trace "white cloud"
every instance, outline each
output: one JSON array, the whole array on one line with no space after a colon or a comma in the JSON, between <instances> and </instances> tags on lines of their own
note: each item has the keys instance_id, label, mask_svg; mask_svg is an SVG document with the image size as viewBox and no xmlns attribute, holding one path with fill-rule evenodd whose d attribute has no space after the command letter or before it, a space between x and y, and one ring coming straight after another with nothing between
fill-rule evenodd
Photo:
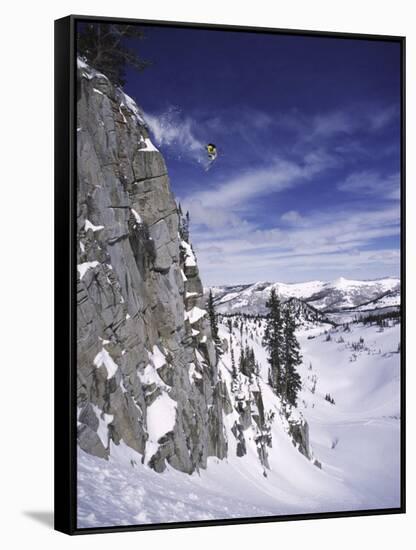
<instances>
[{"instance_id":1,"label":"white cloud","mask_svg":"<svg viewBox=\"0 0 416 550\"><path fill-rule=\"evenodd\" d=\"M249 283L262 280L271 281L296 282L318 279L326 280L341 276L360 279L368 279L399 274L400 254L399 250L382 249L375 251L342 251L307 254L278 259L263 257L257 262L251 257L241 258L237 261L225 260L221 258L217 262L214 256L208 259L203 258L199 261L204 278L204 284L211 285Z\"/></svg>"},{"instance_id":2,"label":"white cloud","mask_svg":"<svg viewBox=\"0 0 416 550\"><path fill-rule=\"evenodd\" d=\"M325 273L336 272L340 275L351 276L360 272L363 277L387 275L399 269L398 249L374 250L381 245L381 239L399 236L399 202L388 203L393 207L375 210L379 198L399 199L399 173L385 176L370 170L353 173L336 186L337 190L351 195L356 204L361 204L362 211L345 206L348 202L310 213L293 209L276 216L274 226L264 228L258 200L312 182L346 157L368 154L361 141L362 133L375 133L386 127L398 113L394 108L366 109L362 106L323 113L312 117L296 112L280 116L246 111L239 113L239 117L225 113L205 120L205 126L216 132L233 132L255 145L256 155L268 163L248 169L241 168L237 176L219 179L217 173L210 172L210 178L204 178L205 186L189 187L186 195L180 197L184 210L189 210L191 217L191 234L204 280L206 284L247 282L262 279L301 280L310 276L324 278ZM157 145L169 147L169 152L203 164L205 157L204 144L198 138L199 127L194 120L174 109L161 116L145 115ZM263 129L274 131L280 127L293 132L294 142L279 149L279 155L270 154L270 145L264 139ZM358 203L356 197L362 196L363 200Z\"/></svg>"},{"instance_id":3,"label":"white cloud","mask_svg":"<svg viewBox=\"0 0 416 550\"><path fill-rule=\"evenodd\" d=\"M336 134L343 133L347 134L353 131L356 126L356 121L345 112L339 111L335 111L315 116L312 120L312 128L311 137L331 137Z\"/></svg>"},{"instance_id":4,"label":"white cloud","mask_svg":"<svg viewBox=\"0 0 416 550\"><path fill-rule=\"evenodd\" d=\"M356 139L363 133L378 133L399 117L399 110L396 105L382 106L370 106L363 104L360 105L346 105L342 109L327 111L311 116L306 116L298 111L276 117L276 121L283 126L295 132L300 140L308 143L317 139L327 141L333 139L342 140L350 147L354 143L355 150L362 147ZM338 143L336 147L344 147Z\"/></svg>"},{"instance_id":5,"label":"white cloud","mask_svg":"<svg viewBox=\"0 0 416 550\"><path fill-rule=\"evenodd\" d=\"M333 165L333 158L320 150L305 155L299 163L276 158L266 167L246 171L238 177L218 182L210 187L190 194L181 201L191 213L192 236L203 276L207 284L234 283L268 279L301 280L303 265L305 279L309 272L313 277L339 269L339 275L350 276L360 270L363 277L387 275L398 269L397 250L374 251L381 239L399 235L400 205L395 201L389 208L377 209L369 202L366 209L363 201L361 212L354 206L344 210L341 205L304 214L294 209L283 213L273 227L260 227L261 212L257 212L254 205L257 198L296 187L309 181ZM346 191L358 193L362 187L362 175L367 175L365 191L367 197L376 189L380 192L380 179L373 174L356 173L343 182ZM394 175L387 179L390 185L394 184Z\"/></svg>"},{"instance_id":6,"label":"white cloud","mask_svg":"<svg viewBox=\"0 0 416 550\"><path fill-rule=\"evenodd\" d=\"M299 224L303 222L303 218L299 212L295 210L291 210L287 212L286 212L282 215L280 219L284 222L290 224Z\"/></svg>"},{"instance_id":7,"label":"white cloud","mask_svg":"<svg viewBox=\"0 0 416 550\"><path fill-rule=\"evenodd\" d=\"M261 196L270 192L283 190L292 186L296 180L305 176L304 170L296 164L281 160L275 160L270 166L253 170L249 170L244 172L240 175L217 185L211 189L199 191L188 199L190 202L198 200L205 205L217 205L220 197L221 205L228 207L237 207L257 196Z\"/></svg>"},{"instance_id":8,"label":"white cloud","mask_svg":"<svg viewBox=\"0 0 416 550\"><path fill-rule=\"evenodd\" d=\"M368 170L366 171L356 172L349 175L344 182L342 182L337 186L339 190L346 192L368 196L374 196L380 198L393 199L400 200L400 174L397 172L384 177L374 171Z\"/></svg>"},{"instance_id":9,"label":"white cloud","mask_svg":"<svg viewBox=\"0 0 416 550\"><path fill-rule=\"evenodd\" d=\"M345 276L354 274L369 278L397 272L399 264L399 251L395 249L374 250L374 244L377 239L399 235L399 210L397 206L382 210L357 212L352 210L343 212L318 211L311 215L302 217L302 224L266 229L241 228L237 231L226 235L221 231L195 233L194 239L201 271L207 284L248 282L256 280L302 280L309 276L325 278L325 274L331 270Z\"/></svg>"},{"instance_id":10,"label":"white cloud","mask_svg":"<svg viewBox=\"0 0 416 550\"><path fill-rule=\"evenodd\" d=\"M181 199L181 203L190 211L194 223L204 225L210 228L221 227L241 227L252 228L251 224L242 219L241 214L250 210L250 204L254 199L268 194L286 190L308 181L332 164L332 158L323 151L318 151L307 153L301 162L297 163L278 158L277 157L267 166L246 171L237 176L215 184L209 188L192 193Z\"/></svg>"},{"instance_id":11,"label":"white cloud","mask_svg":"<svg viewBox=\"0 0 416 550\"><path fill-rule=\"evenodd\" d=\"M389 124L396 118L397 118L399 114L399 109L395 106L390 106L383 109L377 111L369 115L370 121L371 126L373 130L377 131L382 129Z\"/></svg>"}]
</instances>

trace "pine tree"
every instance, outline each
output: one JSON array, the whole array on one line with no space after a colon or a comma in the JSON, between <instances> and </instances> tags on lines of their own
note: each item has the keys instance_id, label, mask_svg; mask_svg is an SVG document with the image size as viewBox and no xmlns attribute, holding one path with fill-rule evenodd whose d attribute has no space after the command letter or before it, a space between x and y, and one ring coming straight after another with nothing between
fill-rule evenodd
<instances>
[{"instance_id":1,"label":"pine tree","mask_svg":"<svg viewBox=\"0 0 416 550\"><path fill-rule=\"evenodd\" d=\"M121 86L125 85L125 73L127 64L135 69L140 71L150 65L150 63L141 59L137 54L136 43L144 38L144 34L142 29L136 25L101 23L88 23L79 26L77 37L77 51L79 56L83 57L90 66L99 71L104 73L114 84Z\"/></svg>"},{"instance_id":2,"label":"pine tree","mask_svg":"<svg viewBox=\"0 0 416 550\"><path fill-rule=\"evenodd\" d=\"M235 361L233 345L233 339L231 334L230 336L230 348L232 373L232 378L235 380L237 377L237 370L235 365Z\"/></svg>"},{"instance_id":3,"label":"pine tree","mask_svg":"<svg viewBox=\"0 0 416 550\"><path fill-rule=\"evenodd\" d=\"M294 316L291 311L290 307L286 307L284 314L284 326L283 330L284 348L283 358L284 366L284 379L282 391L283 398L291 405L296 406L297 396L301 386L301 379L299 374L296 369L302 362L302 357L300 353L300 347L295 332L296 325Z\"/></svg>"},{"instance_id":4,"label":"pine tree","mask_svg":"<svg viewBox=\"0 0 416 550\"><path fill-rule=\"evenodd\" d=\"M256 372L257 367L253 348L249 348L248 353L248 376L251 378Z\"/></svg>"},{"instance_id":5,"label":"pine tree","mask_svg":"<svg viewBox=\"0 0 416 550\"><path fill-rule=\"evenodd\" d=\"M208 314L210 322L211 328L211 332L214 343L218 346L220 344L218 332L218 328L217 319L215 311L214 302L212 293L211 289L209 293L207 308L208 308Z\"/></svg>"},{"instance_id":6,"label":"pine tree","mask_svg":"<svg viewBox=\"0 0 416 550\"><path fill-rule=\"evenodd\" d=\"M188 243L189 243L189 224L190 220L189 213L188 211L185 216L183 215L181 205L179 204L178 212L179 218L179 230L180 238L184 241Z\"/></svg>"},{"instance_id":7,"label":"pine tree","mask_svg":"<svg viewBox=\"0 0 416 550\"><path fill-rule=\"evenodd\" d=\"M245 352L243 346L240 351L239 364L239 371L245 374Z\"/></svg>"},{"instance_id":8,"label":"pine tree","mask_svg":"<svg viewBox=\"0 0 416 550\"><path fill-rule=\"evenodd\" d=\"M281 306L280 301L274 289L272 289L269 300L265 303L269 311L267 315L263 344L268 351L269 373L269 383L274 390L280 396L282 392L283 358L283 326L281 314Z\"/></svg>"},{"instance_id":9,"label":"pine tree","mask_svg":"<svg viewBox=\"0 0 416 550\"><path fill-rule=\"evenodd\" d=\"M254 350L246 344L245 348L241 348L239 363L239 368L240 372L249 378L256 372L256 363L255 359Z\"/></svg>"}]
</instances>

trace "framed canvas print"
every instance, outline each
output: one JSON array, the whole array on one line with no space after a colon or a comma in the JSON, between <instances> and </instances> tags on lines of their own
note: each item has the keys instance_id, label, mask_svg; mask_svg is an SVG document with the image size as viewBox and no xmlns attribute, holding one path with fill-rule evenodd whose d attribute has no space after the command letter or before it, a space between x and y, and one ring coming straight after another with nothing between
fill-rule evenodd
<instances>
[{"instance_id":1,"label":"framed canvas print","mask_svg":"<svg viewBox=\"0 0 416 550\"><path fill-rule=\"evenodd\" d=\"M394 37L73 16L55 22L56 361L55 366L56 529L72 534L360 515L401 513L405 511L404 426L404 140L404 37Z\"/></svg>"}]
</instances>

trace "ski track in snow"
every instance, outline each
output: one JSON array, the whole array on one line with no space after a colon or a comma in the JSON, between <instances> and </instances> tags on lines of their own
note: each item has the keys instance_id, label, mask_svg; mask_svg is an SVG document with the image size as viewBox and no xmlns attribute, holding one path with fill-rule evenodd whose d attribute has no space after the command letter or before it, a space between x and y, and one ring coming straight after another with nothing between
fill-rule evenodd
<instances>
[{"instance_id":1,"label":"ski track in snow","mask_svg":"<svg viewBox=\"0 0 416 550\"><path fill-rule=\"evenodd\" d=\"M307 419L310 430L310 441L314 455L322 464L322 471L299 453L286 433L284 421L279 415L279 401L265 382L267 378L267 356L262 344L263 327L254 326L254 321L247 321L248 332L233 328L234 355L237 363L241 347L248 343L254 350L260 369L259 381L266 410L275 410L276 416L272 426L273 447L269 451L270 470L264 478L251 427L244 432L247 442L247 455L241 459L235 456L236 441L230 432L237 412L224 417L229 444L229 458L222 461L212 457L208 461L208 468L192 475L183 474L169 467L164 473L158 474L140 462L143 457L122 443L118 447L112 443L110 458L107 462L78 449L78 527L145 524L303 513L397 507L400 502L400 430L399 413L400 355L396 352L400 337L400 324L381 330L376 326L351 325L351 332L344 332L342 327L332 328L328 325L308 325L297 331L304 363L298 368L304 384L298 399L298 411ZM228 386L231 382L231 360L229 351L222 356L219 369ZM229 329L220 323L220 337L229 339ZM365 339L361 349L355 352L351 346L361 338ZM335 399L335 406L324 399L327 392ZM315 375L317 380L314 394L312 390ZM329 342L325 331L331 332Z\"/></svg>"}]
</instances>

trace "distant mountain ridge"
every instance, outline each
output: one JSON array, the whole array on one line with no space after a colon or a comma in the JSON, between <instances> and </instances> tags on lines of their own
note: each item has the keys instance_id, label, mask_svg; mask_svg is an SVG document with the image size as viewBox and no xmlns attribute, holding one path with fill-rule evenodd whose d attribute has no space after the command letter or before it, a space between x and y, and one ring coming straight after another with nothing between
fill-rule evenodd
<instances>
[{"instance_id":1,"label":"distant mountain ridge","mask_svg":"<svg viewBox=\"0 0 416 550\"><path fill-rule=\"evenodd\" d=\"M211 288L218 313L229 314L235 313L266 314L266 302L271 290L274 289L283 301L296 298L307 303L323 313L328 313L354 309L366 306L370 309L373 302L375 308L395 306L400 305L400 279L396 277L388 277L372 280L352 280L341 277L331 281L324 281L316 280L299 283L263 282L257 282L252 284L229 286L219 286Z\"/></svg>"}]
</instances>

